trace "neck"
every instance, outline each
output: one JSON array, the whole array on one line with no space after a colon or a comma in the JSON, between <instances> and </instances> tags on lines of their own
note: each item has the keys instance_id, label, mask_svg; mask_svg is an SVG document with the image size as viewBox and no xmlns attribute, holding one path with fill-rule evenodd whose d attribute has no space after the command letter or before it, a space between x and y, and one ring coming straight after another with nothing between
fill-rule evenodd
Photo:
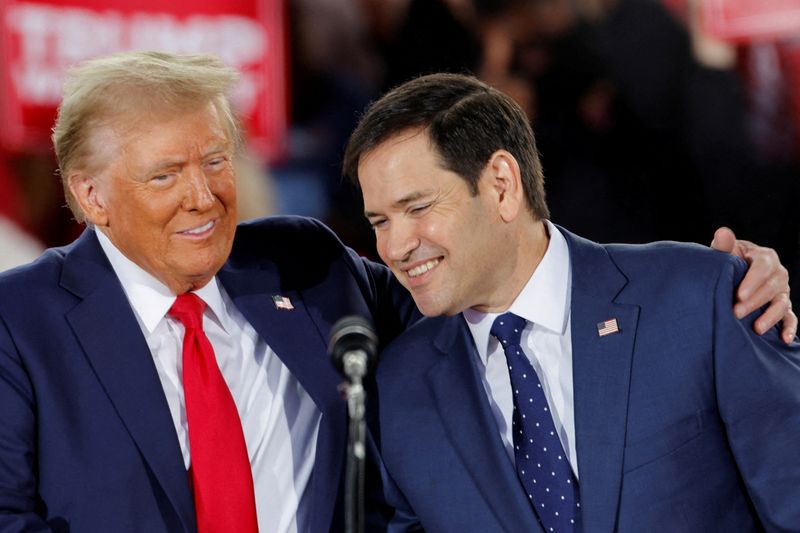
<instances>
[{"instance_id":1,"label":"neck","mask_svg":"<svg viewBox=\"0 0 800 533\"><path fill-rule=\"evenodd\" d=\"M490 305L473 307L475 310L485 313L499 313L508 310L519 295L535 271L542 259L548 247L550 238L544 220L535 220L529 223L522 224L514 236L512 248L505 254L504 269L502 276L502 286L498 285L496 293L496 297Z\"/></svg>"}]
</instances>

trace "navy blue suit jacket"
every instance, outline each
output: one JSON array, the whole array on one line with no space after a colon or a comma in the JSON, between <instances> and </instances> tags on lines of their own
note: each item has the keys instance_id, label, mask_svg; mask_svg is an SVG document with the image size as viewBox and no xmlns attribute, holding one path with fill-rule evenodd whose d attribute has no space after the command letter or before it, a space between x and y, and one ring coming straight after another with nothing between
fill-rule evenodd
<instances>
[{"instance_id":1,"label":"navy blue suit jacket","mask_svg":"<svg viewBox=\"0 0 800 533\"><path fill-rule=\"evenodd\" d=\"M125 294L91 229L70 246L50 250L34 263L0 276L0 531L147 532L191 532L196 530L194 510L178 440L153 360ZM346 444L346 410L336 389L341 380L330 365L326 347L331 325L343 315L359 314L373 320L382 339L395 337L413 311L413 303L385 269L358 258L325 227L309 219L279 217L239 226L230 258L217 277L242 313L302 384L322 413L311 490L311 530L317 532L341 530L341 492ZM294 311L277 310L271 296L288 296L295 307Z\"/></svg>"},{"instance_id":2,"label":"navy blue suit jacket","mask_svg":"<svg viewBox=\"0 0 800 533\"><path fill-rule=\"evenodd\" d=\"M668 243L640 246L595 244L565 232L572 262L571 318L576 444L584 532L700 532L800 531L800 347L782 345L776 328L762 338L751 332L752 319L739 321L732 314L733 292L746 267L742 261L701 247ZM396 508L392 531L424 530L449 533L542 532L503 445L479 376L473 339L461 315L421 320L385 350L378 372L380 448L385 466L388 499ZM597 323L616 317L620 333L599 337Z\"/></svg>"}]
</instances>

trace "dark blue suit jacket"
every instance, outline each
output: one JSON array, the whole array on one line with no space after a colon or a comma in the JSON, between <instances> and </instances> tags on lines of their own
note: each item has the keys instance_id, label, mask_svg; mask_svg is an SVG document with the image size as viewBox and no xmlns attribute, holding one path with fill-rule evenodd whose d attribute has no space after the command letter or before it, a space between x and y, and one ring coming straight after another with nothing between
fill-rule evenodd
<instances>
[{"instance_id":1,"label":"dark blue suit jacket","mask_svg":"<svg viewBox=\"0 0 800 533\"><path fill-rule=\"evenodd\" d=\"M46 252L37 262L0 276L0 531L147 532L191 532L196 530L194 511L178 440L151 355L127 299L92 230L88 230L71 246ZM342 523L340 491L346 446L346 411L337 391L339 381L325 350L331 325L343 315L358 314L373 319L382 339L394 338L413 311L413 303L385 269L355 257L325 226L308 219L281 217L239 226L231 257L217 276L234 303L307 390L322 413L311 490L311 532L340 531ZM277 310L271 296L288 296L295 307L294 311Z\"/></svg>"},{"instance_id":2,"label":"dark blue suit jacket","mask_svg":"<svg viewBox=\"0 0 800 533\"><path fill-rule=\"evenodd\" d=\"M565 232L572 262L571 318L576 442L584 532L703 532L800 531L800 346L783 346L775 330L760 338L752 332L750 320L739 321L732 315L733 291L745 269L743 261L699 247L669 243L640 246L617 245L600 246ZM386 350L378 370L380 447L386 470L387 495L396 508L393 531L419 530L451 533L542 532L519 482L512 462L504 449L479 376L473 338L461 316L421 320ZM596 324L616 317L621 333L599 337Z\"/></svg>"}]
</instances>

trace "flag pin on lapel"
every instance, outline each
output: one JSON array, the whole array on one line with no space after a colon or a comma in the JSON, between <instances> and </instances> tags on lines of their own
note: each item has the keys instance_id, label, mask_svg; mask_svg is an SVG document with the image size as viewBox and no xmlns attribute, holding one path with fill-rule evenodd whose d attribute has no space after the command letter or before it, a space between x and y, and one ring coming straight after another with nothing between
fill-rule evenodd
<instances>
[{"instance_id":1,"label":"flag pin on lapel","mask_svg":"<svg viewBox=\"0 0 800 533\"><path fill-rule=\"evenodd\" d=\"M620 332L619 327L616 318L614 318L601 322L597 323L598 336L601 337Z\"/></svg>"},{"instance_id":2,"label":"flag pin on lapel","mask_svg":"<svg viewBox=\"0 0 800 533\"><path fill-rule=\"evenodd\" d=\"M284 296L278 295L273 295L272 299L276 309L281 310L293 310L294 308L293 304L292 304L290 299Z\"/></svg>"}]
</instances>

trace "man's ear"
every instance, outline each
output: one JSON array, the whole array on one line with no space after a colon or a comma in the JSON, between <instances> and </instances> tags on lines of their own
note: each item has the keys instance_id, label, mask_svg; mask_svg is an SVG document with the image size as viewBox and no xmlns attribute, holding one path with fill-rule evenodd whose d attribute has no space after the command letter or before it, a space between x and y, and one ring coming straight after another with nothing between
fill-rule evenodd
<instances>
[{"instance_id":1,"label":"man's ear","mask_svg":"<svg viewBox=\"0 0 800 533\"><path fill-rule=\"evenodd\" d=\"M108 216L106 207L105 188L100 178L82 171L74 171L68 177L68 185L72 194L84 215L86 221L98 226L104 226L108 225Z\"/></svg>"},{"instance_id":2,"label":"man's ear","mask_svg":"<svg viewBox=\"0 0 800 533\"><path fill-rule=\"evenodd\" d=\"M525 208L525 196L521 181L520 167L513 155L505 150L498 150L492 154L484 169L481 180L497 203L498 212L502 220L506 222L512 222Z\"/></svg>"}]
</instances>

